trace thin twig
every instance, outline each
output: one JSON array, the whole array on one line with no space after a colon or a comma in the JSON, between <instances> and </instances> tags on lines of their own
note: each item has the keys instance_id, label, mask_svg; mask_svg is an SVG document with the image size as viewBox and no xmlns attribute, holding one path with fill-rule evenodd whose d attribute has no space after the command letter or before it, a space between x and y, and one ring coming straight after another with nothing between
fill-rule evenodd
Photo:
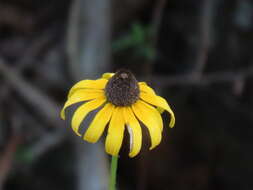
<instances>
[{"instance_id":1,"label":"thin twig","mask_svg":"<svg viewBox=\"0 0 253 190\"><path fill-rule=\"evenodd\" d=\"M163 14L165 7L167 1L165 0L159 0L157 1L156 2L155 7L153 11L153 14L151 24L154 32L153 35L154 33L153 40L153 45L156 46L157 44L158 38L158 34L160 27L162 19Z\"/></svg>"},{"instance_id":2,"label":"thin twig","mask_svg":"<svg viewBox=\"0 0 253 190\"><path fill-rule=\"evenodd\" d=\"M166 0L157 0L155 3L152 15L151 26L152 30L151 43L150 41L151 48L154 48L155 52L155 58L157 55L157 47L156 47L158 42L159 30L161 25L163 13L166 5ZM145 72L144 70L146 81L150 81L154 64L154 61L156 60L151 60L149 61L148 61L145 67Z\"/></svg>"},{"instance_id":3,"label":"thin twig","mask_svg":"<svg viewBox=\"0 0 253 190\"><path fill-rule=\"evenodd\" d=\"M182 75L174 76L156 76L152 77L152 82L157 85L162 86L181 85L209 85L215 83L234 82L240 78L246 78L253 75L253 66L250 67L236 72L231 71L218 72L210 74L207 74L198 79L194 78L191 74Z\"/></svg>"},{"instance_id":4,"label":"thin twig","mask_svg":"<svg viewBox=\"0 0 253 190\"><path fill-rule=\"evenodd\" d=\"M212 20L212 14L213 0L205 0L201 3L203 3L201 18L200 17L199 32L200 40L197 52L196 61L196 62L192 71L192 74L194 78L200 78L204 70L208 56L208 54L210 43L210 35Z\"/></svg>"}]
</instances>

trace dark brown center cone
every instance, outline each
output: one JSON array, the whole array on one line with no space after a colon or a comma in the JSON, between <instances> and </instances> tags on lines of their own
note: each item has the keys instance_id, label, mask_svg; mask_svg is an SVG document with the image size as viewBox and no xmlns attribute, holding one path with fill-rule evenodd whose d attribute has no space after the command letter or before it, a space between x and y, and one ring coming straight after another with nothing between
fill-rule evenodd
<instances>
[{"instance_id":1,"label":"dark brown center cone","mask_svg":"<svg viewBox=\"0 0 253 190\"><path fill-rule=\"evenodd\" d=\"M105 88L105 93L108 101L115 105L116 106L129 106L136 102L139 98L139 94L140 92L138 82L135 77L130 71L126 70L118 70L112 78L110 78Z\"/></svg>"}]
</instances>

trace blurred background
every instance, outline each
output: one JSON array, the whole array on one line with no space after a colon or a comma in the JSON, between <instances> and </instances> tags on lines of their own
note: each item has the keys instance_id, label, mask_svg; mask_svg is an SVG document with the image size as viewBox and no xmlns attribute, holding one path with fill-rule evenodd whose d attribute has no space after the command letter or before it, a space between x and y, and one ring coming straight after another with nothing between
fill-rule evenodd
<instances>
[{"instance_id":1,"label":"blurred background","mask_svg":"<svg viewBox=\"0 0 253 190\"><path fill-rule=\"evenodd\" d=\"M109 156L104 153L104 140L96 144L88 144L73 134L69 122L60 121L59 110L63 105L70 87L79 80L86 78L99 78L103 72L111 72L121 68L128 68L134 73L139 81L145 80L161 95L167 99L175 113L177 121L174 129L165 128L161 145L152 151L148 151L149 141L148 135L144 129L144 146L140 154L132 159L128 157L129 138L126 133L125 143L120 154L118 177L118 189L125 190L239 190L253 190L253 163L252 139L253 127L253 43L253 2L249 0L91 0L0 0L0 179L0 190L56 190L107 190ZM169 116L164 114L165 121L168 126Z\"/></svg>"}]
</instances>

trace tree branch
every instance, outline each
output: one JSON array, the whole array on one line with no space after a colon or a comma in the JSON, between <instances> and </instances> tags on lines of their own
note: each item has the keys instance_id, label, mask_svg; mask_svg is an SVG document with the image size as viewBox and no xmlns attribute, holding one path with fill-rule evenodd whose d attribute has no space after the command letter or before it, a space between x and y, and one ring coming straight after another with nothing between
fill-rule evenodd
<instances>
[{"instance_id":1,"label":"tree branch","mask_svg":"<svg viewBox=\"0 0 253 190\"><path fill-rule=\"evenodd\" d=\"M163 86L180 85L209 85L215 83L234 82L239 79L244 79L248 77L253 75L253 65L250 67L236 72L230 71L218 72L204 75L198 79L194 78L191 74L182 75L174 76L155 76L152 78L152 82L157 85Z\"/></svg>"},{"instance_id":2,"label":"tree branch","mask_svg":"<svg viewBox=\"0 0 253 190\"><path fill-rule=\"evenodd\" d=\"M202 11L200 19L199 30L199 36L200 36L198 49L197 51L196 62L192 71L192 76L197 79L197 78L201 77L202 74L206 64L207 58L208 60L208 55L210 43L210 36L212 16L212 10L214 2L213 0L204 0L202 3Z\"/></svg>"},{"instance_id":3,"label":"tree branch","mask_svg":"<svg viewBox=\"0 0 253 190\"><path fill-rule=\"evenodd\" d=\"M103 72L110 68L110 38L111 28L110 7L111 5L110 0L75 0L70 11L69 24L67 35L67 50L69 58L69 66L73 79L78 80L88 77L95 78ZM108 174L107 169L108 169L106 157L102 144L98 143L92 145L75 140L76 146L75 145L77 159L76 166L78 176L77 177L77 188L81 190L86 189L92 190L103 189L107 189L108 183Z\"/></svg>"},{"instance_id":4,"label":"tree branch","mask_svg":"<svg viewBox=\"0 0 253 190\"><path fill-rule=\"evenodd\" d=\"M0 60L0 73L4 78L9 85L21 96L22 96L24 100L32 106L37 112L39 114L44 118L53 126L57 126L57 124L60 124L60 119L58 119L59 112L60 108L45 94L41 92L35 87L28 83L13 69L9 67L5 64L3 60Z\"/></svg>"}]
</instances>

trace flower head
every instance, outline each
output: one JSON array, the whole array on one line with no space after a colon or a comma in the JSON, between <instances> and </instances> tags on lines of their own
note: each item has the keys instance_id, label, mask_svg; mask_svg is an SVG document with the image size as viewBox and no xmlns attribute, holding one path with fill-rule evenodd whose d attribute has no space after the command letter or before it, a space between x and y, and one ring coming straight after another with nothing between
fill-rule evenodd
<instances>
[{"instance_id":1,"label":"flower head","mask_svg":"<svg viewBox=\"0 0 253 190\"><path fill-rule=\"evenodd\" d=\"M114 74L115 73L107 73L103 74L102 78L95 80L83 80L74 85L69 91L68 98L61 112L62 119L65 119L65 109L74 104L80 102L84 102L74 113L71 124L74 131L78 136L82 136L79 131L80 125L89 112L95 110L99 110L92 120L83 136L83 139L91 143L97 142L102 135L107 125L108 125L108 129L105 144L105 149L107 153L115 156L119 153L122 143L125 129L125 125L130 135L130 151L129 156L132 157L136 156L140 151L142 143L142 132L140 122L146 126L149 132L151 140L151 150L161 143L163 126L163 122L160 114L165 110L169 113L171 118L168 126L173 127L175 123L175 118L173 112L165 99L159 96L144 82L138 82L132 73L127 70L120 70Z\"/></svg>"}]
</instances>

